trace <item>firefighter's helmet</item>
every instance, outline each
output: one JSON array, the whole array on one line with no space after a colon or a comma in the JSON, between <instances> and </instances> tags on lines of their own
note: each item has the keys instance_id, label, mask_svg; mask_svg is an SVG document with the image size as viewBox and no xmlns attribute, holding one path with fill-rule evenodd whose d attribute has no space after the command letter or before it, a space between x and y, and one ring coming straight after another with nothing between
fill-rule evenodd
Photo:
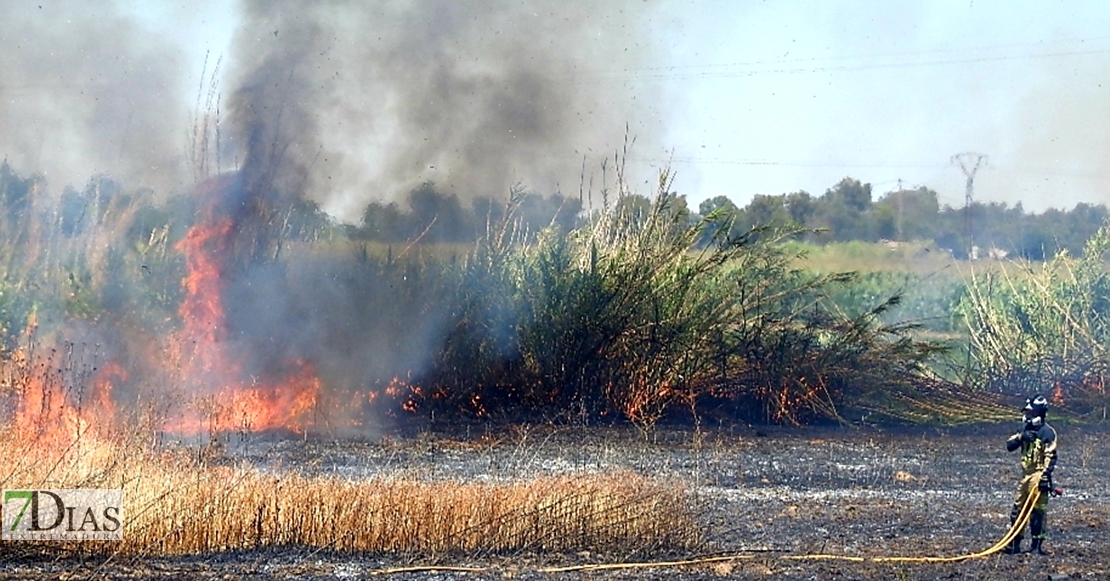
<instances>
[{"instance_id":1,"label":"firefighter's helmet","mask_svg":"<svg viewBox=\"0 0 1110 581\"><path fill-rule=\"evenodd\" d=\"M1048 401L1043 395L1037 394L1027 399L1023 411L1026 417L1029 418L1039 417L1043 420L1047 414L1048 408Z\"/></svg>"}]
</instances>

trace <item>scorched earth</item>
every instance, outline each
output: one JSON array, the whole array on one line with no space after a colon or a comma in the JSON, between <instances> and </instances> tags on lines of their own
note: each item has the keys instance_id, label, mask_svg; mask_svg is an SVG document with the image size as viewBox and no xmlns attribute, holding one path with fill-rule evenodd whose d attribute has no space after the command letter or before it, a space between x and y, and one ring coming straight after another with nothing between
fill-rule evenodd
<instances>
[{"instance_id":1,"label":"scorched earth","mask_svg":"<svg viewBox=\"0 0 1110 581\"><path fill-rule=\"evenodd\" d=\"M661 552L635 561L673 561L705 556L739 555L744 558L695 564L646 566L554 573L540 571L551 566L621 563L629 556L582 551L571 554L524 554L424 558L376 554L342 554L295 548L171 558L61 556L54 554L8 556L0 565L0 579L158 579L172 577L199 579L358 579L387 573L394 579L544 579L567 578L630 579L664 578L707 579L1110 579L1110 482L1110 456L1105 429L1062 426L1057 483L1065 489L1064 496L1050 500L1048 555L997 555L955 563L891 563L790 559L795 555L932 556L964 555L989 547L1005 533L1020 467L1018 457L1005 451L1004 442L1014 426L990 425L969 428L899 428L755 429L748 427L656 430L647 434L628 428L509 427L399 432L370 439L291 438L231 436L218 452L218 461L252 464L266 470L360 478L395 474L428 479L518 479L583 472L628 471L684 483L691 493L703 533L696 550ZM432 564L443 569L402 572L395 569Z\"/></svg>"}]
</instances>

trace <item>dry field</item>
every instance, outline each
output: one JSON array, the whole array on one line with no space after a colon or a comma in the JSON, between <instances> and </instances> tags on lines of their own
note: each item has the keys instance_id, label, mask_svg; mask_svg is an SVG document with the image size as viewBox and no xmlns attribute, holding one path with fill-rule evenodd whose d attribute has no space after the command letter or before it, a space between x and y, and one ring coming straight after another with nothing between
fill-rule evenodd
<instances>
[{"instance_id":1,"label":"dry field","mask_svg":"<svg viewBox=\"0 0 1110 581\"><path fill-rule=\"evenodd\" d=\"M277 503L284 483L332 483L336 490L362 489L361 498L376 486L398 506L419 505L409 513L424 516L425 523L408 523L411 545L388 551L342 545L343 539L368 538L371 531L337 531L316 547L297 542L289 520L264 534L288 534L290 543L271 540L258 549L230 538L224 550L135 550L124 542L108 552L44 547L18 548L7 542L0 553L0 579L356 579L369 577L403 579L662 579L987 579L1110 578L1110 482L1110 451L1105 430L1060 426L1061 450L1056 482L1067 490L1064 497L1050 500L1048 555L999 555L957 563L893 563L792 559L798 555L827 554L853 557L962 555L988 547L1005 533L1019 461L1002 446L1011 425L953 429L924 428L891 432L872 428L788 430L762 429L660 430L647 437L632 430L537 427L477 428L462 433L424 432L361 439L232 437L221 447L205 448L206 477L223 474L231 497ZM565 505L560 516L522 528L513 521L470 537L457 530L435 536L429 527L473 498L496 498L490 493L537 495L512 499L513 504ZM554 567L737 556L700 563L554 572ZM620 522L621 534L605 527L590 529L565 513L606 515L607 526ZM481 549L502 530L508 538L542 537L549 541ZM430 538L465 538L474 543L459 550L419 545ZM193 514L219 515L214 495L198 503ZM498 509L491 502L465 508L486 513L474 522L489 522ZM166 446L167 456L196 454L195 448ZM330 507L322 522L346 523ZM264 533L248 527L235 534L243 538ZM552 523L570 523L579 528L551 529ZM598 511L589 507L603 500L612 503ZM433 565L438 571L403 569ZM579 505L565 499L591 499Z\"/></svg>"}]
</instances>

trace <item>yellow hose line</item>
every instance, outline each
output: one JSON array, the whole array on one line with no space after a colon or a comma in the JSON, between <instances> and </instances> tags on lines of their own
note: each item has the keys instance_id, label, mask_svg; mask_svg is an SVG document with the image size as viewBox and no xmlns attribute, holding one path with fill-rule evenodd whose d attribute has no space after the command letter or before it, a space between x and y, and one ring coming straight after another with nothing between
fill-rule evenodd
<instances>
[{"instance_id":1,"label":"yellow hose line","mask_svg":"<svg viewBox=\"0 0 1110 581\"><path fill-rule=\"evenodd\" d=\"M985 557L1000 551L1008 545L1026 526L1040 494L1039 489L1034 489L1025 502L1018 517L1007 532L998 542L986 549L978 552L964 555L944 557L936 556L917 557L903 556L871 556L871 557L829 554L784 555L776 558L787 560L834 560L856 562L890 563L894 562L915 563L959 562L972 559ZM753 559L756 555L746 554L710 557L675 561L620 563L583 565L543 568L537 571L545 573L633 568L663 567L704 564L716 562L747 559Z\"/></svg>"},{"instance_id":2,"label":"yellow hose line","mask_svg":"<svg viewBox=\"0 0 1110 581\"><path fill-rule=\"evenodd\" d=\"M423 565L419 566L401 567L394 568L373 570L368 574L373 575L383 575L416 572L436 572L440 571L447 572L485 572L490 569L487 567L474 567L452 566L446 565L442 566Z\"/></svg>"},{"instance_id":3,"label":"yellow hose line","mask_svg":"<svg viewBox=\"0 0 1110 581\"><path fill-rule=\"evenodd\" d=\"M946 557L931 556L927 557L906 557L902 556L882 557L872 557L871 560L875 562L912 562L925 563L948 562L959 562L972 559L985 557L998 552L1005 548L1023 530L1031 516L1033 509L1041 494L1038 488L1034 488L1027 498L1017 518L1005 535L996 543L990 547L979 552L965 555Z\"/></svg>"},{"instance_id":4,"label":"yellow hose line","mask_svg":"<svg viewBox=\"0 0 1110 581\"><path fill-rule=\"evenodd\" d=\"M555 573L562 572L608 570L615 569L647 568L668 567L705 564L719 562L755 559L755 554L738 554L732 555L698 558L683 560L648 562L611 563L566 566L560 567L547 567L536 570L542 573Z\"/></svg>"},{"instance_id":5,"label":"yellow hose line","mask_svg":"<svg viewBox=\"0 0 1110 581\"><path fill-rule=\"evenodd\" d=\"M1002 550L1024 529L1041 494L1038 488L1034 488L1027 498L1020 511L1018 517L1004 536L993 545L979 552L956 556L926 556L922 557L900 556L858 556L831 554L782 555L774 558L786 560L805 560L809 561L830 560L857 562L892 563L924 563L957 562L989 556ZM539 568L536 572L551 573L641 568L658 568L707 564L711 563L753 559L757 556L751 553L667 561L611 563L592 564ZM375 570L370 572L371 575L380 575L410 572L452 571L485 572L490 568L478 568L428 565Z\"/></svg>"}]
</instances>

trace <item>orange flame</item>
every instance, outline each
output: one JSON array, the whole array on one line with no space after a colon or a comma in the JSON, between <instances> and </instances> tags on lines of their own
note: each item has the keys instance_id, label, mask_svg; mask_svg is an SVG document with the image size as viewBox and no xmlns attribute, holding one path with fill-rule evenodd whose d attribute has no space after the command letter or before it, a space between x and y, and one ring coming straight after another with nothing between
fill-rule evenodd
<instances>
[{"instance_id":1,"label":"orange flame","mask_svg":"<svg viewBox=\"0 0 1110 581\"><path fill-rule=\"evenodd\" d=\"M395 376L383 387L379 389L371 389L356 399L369 405L379 405L385 407L385 414L394 415L394 409L390 406L397 406L401 410L408 413L416 413L420 407L420 401L424 398L423 390L420 386L411 384L407 381ZM443 398L441 394L433 394L433 397Z\"/></svg>"},{"instance_id":2,"label":"orange flame","mask_svg":"<svg viewBox=\"0 0 1110 581\"><path fill-rule=\"evenodd\" d=\"M238 430L249 432L282 429L303 433L316 403L321 384L311 364L302 363L297 371L279 383L239 384L227 385L207 396L199 396L193 399L185 413L163 426L169 432L179 434L218 433Z\"/></svg>"},{"instance_id":3,"label":"orange flame","mask_svg":"<svg viewBox=\"0 0 1110 581\"><path fill-rule=\"evenodd\" d=\"M187 276L181 281L187 293L179 311L185 325L182 342L193 347L193 357L187 362L190 368L185 372L207 374L225 369L224 352L217 347L224 339L224 312L221 293L222 289L223 266L218 257L226 251L226 242L233 223L229 220L222 220L213 226L195 225L175 247L186 255Z\"/></svg>"},{"instance_id":4,"label":"orange flame","mask_svg":"<svg viewBox=\"0 0 1110 581\"><path fill-rule=\"evenodd\" d=\"M18 377L18 401L11 426L17 439L34 442L47 449L63 449L82 438L94 438L116 418L111 395L113 382L126 380L126 371L116 363L109 363L96 371L86 393L75 393L62 382L49 361L33 360L20 350L12 358L13 376Z\"/></svg>"},{"instance_id":5,"label":"orange flame","mask_svg":"<svg viewBox=\"0 0 1110 581\"><path fill-rule=\"evenodd\" d=\"M234 362L227 351L227 333L225 311L222 299L226 276L226 257L234 231L234 224L229 218L203 220L193 226L174 248L185 254L187 273L182 282L186 294L179 310L185 328L174 338L180 349L181 382L189 393L184 412L163 425L168 432L183 435L224 432L233 430L254 431L285 429L300 433L306 429L311 410L315 407L322 386L313 366L305 361L291 361L286 366L293 370L281 377L245 380L241 366ZM217 182L209 193L218 194L220 186Z\"/></svg>"},{"instance_id":6,"label":"orange flame","mask_svg":"<svg viewBox=\"0 0 1110 581\"><path fill-rule=\"evenodd\" d=\"M171 409L172 417L161 424L168 432L184 436L234 431L260 431L280 429L303 433L313 418L322 385L311 362L294 360L283 363L280 371L258 378L247 376L227 350L228 333L222 296L227 276L227 256L236 231L231 218L214 218L215 204L210 204L207 212L174 247L185 255L187 274L182 280L185 295L179 310L183 326L157 356L167 359L162 366L186 392L185 401L172 401L173 405L183 404L183 409ZM54 362L16 350L3 366L15 398L12 428L18 437L63 451L75 441L105 434L116 418L112 387L128 380L126 369L114 361L99 367L85 387L62 378ZM212 200L237 184L234 179L222 178L201 185L197 193ZM33 314L25 327L30 338L37 325Z\"/></svg>"},{"instance_id":7,"label":"orange flame","mask_svg":"<svg viewBox=\"0 0 1110 581\"><path fill-rule=\"evenodd\" d=\"M1061 406L1065 404L1064 397L1064 392L1063 387L1061 382L1057 381L1054 386L1052 398L1052 402L1054 405Z\"/></svg>"}]
</instances>

